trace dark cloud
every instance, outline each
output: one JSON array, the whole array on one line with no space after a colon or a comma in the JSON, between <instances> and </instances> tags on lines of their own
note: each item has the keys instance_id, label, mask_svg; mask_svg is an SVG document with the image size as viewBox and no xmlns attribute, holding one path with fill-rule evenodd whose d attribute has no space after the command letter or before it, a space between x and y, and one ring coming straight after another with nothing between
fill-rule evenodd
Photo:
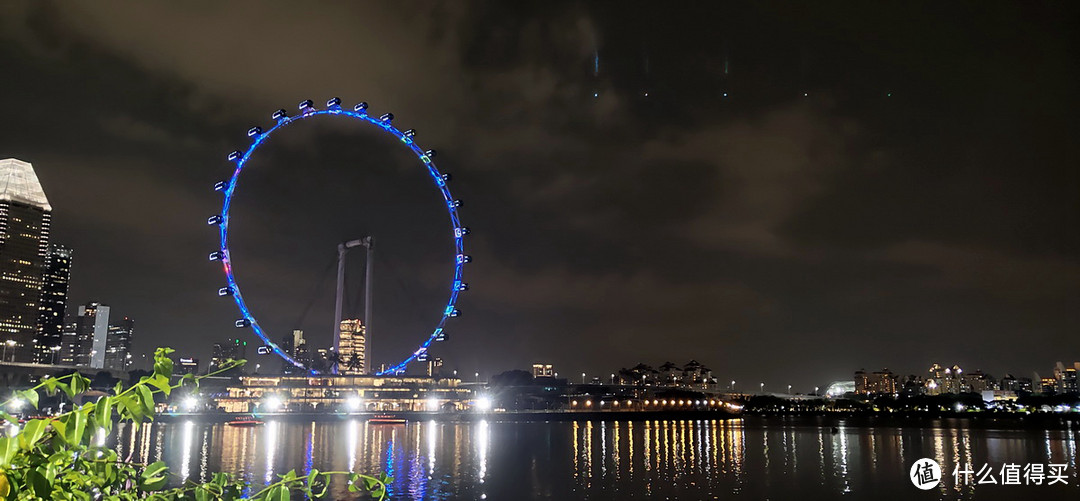
<instances>
[{"instance_id":1,"label":"dark cloud","mask_svg":"<svg viewBox=\"0 0 1080 501\"><path fill-rule=\"evenodd\" d=\"M72 302L101 299L139 322L139 350L166 343L206 358L211 342L232 334L233 307L213 296L221 274L204 260L216 237L202 222L220 203L208 186L229 173L223 155L246 142L243 131L305 98L371 102L373 112L394 111L398 123L419 129L418 142L437 149L472 229L470 290L440 355L462 370L501 370L547 359L568 372L600 373L640 361L701 359L723 378L826 382L865 365L915 371L933 360L1025 373L1059 358L1080 359L1077 218L1075 55L1074 8L1017 6L863 9L841 6L603 4L472 2L419 3L396 6L246 2L165 4L16 2L2 6L0 104L8 115L0 132L0 154L33 161L55 209L54 238L76 248ZM332 310L324 276L337 241L373 233L379 242L375 357L407 353L434 320L449 273L446 216L425 174L391 143L353 123L326 121L286 130L251 163L234 210L237 271L252 307L276 337L299 325L325 343Z\"/></svg>"}]
</instances>

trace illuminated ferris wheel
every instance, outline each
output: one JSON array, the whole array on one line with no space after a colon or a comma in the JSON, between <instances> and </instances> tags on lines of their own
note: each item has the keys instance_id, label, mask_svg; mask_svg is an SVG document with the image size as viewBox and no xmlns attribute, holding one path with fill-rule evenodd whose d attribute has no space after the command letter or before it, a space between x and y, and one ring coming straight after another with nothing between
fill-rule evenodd
<instances>
[{"instance_id":1,"label":"illuminated ferris wheel","mask_svg":"<svg viewBox=\"0 0 1080 501\"><path fill-rule=\"evenodd\" d=\"M228 155L228 160L236 164L231 178L215 184L214 189L224 194L221 212L208 218L208 224L218 226L220 231L220 249L209 254L210 261L221 261L226 279L226 286L218 290L219 296L232 296L242 316L235 323L236 328L250 328L270 350L292 365L314 374L319 372L303 365L271 341L245 302L234 274L229 247L229 213L240 175L254 152L282 127L316 116L343 116L373 125L395 137L415 155L431 177L444 200L450 220L455 252L452 279L448 299L434 328L425 341L405 359L377 373L377 375L398 374L404 371L411 361L426 359L428 349L433 342L444 341L446 337L444 330L446 322L459 314L456 304L459 294L469 288L463 280L463 268L472 258L464 252L464 237L470 230L462 225L459 218L460 200L454 199L447 185L451 175L439 172L434 162L435 151L423 149L414 142L415 129L400 130L392 125L394 116L390 113L375 117L368 114L366 101L358 104L351 110L343 109L339 97L327 101L325 109L316 109L312 100L300 102L298 116L289 116L283 108L271 114L275 124L268 131L256 126L248 130L247 134L253 141L244 151L237 150Z\"/></svg>"}]
</instances>

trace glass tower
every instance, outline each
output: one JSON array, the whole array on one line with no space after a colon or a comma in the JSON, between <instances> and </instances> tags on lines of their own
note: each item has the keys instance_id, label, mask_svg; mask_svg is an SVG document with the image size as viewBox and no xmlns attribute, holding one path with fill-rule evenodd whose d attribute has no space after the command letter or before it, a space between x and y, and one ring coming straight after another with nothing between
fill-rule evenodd
<instances>
[{"instance_id":1,"label":"glass tower","mask_svg":"<svg viewBox=\"0 0 1080 501\"><path fill-rule=\"evenodd\" d=\"M19 362L30 362L34 360L42 289L42 274L48 249L51 207L30 163L11 158L0 160L0 340L8 349L8 360Z\"/></svg>"}]
</instances>

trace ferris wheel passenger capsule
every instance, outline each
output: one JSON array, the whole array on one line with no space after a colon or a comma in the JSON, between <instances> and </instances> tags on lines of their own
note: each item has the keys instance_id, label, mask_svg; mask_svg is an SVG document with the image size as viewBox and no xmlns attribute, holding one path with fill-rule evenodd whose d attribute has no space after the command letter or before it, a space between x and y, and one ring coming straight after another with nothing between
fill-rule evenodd
<instances>
[{"instance_id":1,"label":"ferris wheel passenger capsule","mask_svg":"<svg viewBox=\"0 0 1080 501\"><path fill-rule=\"evenodd\" d=\"M425 150L425 154L429 157L433 158L437 156L437 151L433 149Z\"/></svg>"},{"instance_id":2,"label":"ferris wheel passenger capsule","mask_svg":"<svg viewBox=\"0 0 1080 501\"><path fill-rule=\"evenodd\" d=\"M393 120L394 116L392 113L387 113L380 116L380 121L384 122L385 123L389 123Z\"/></svg>"},{"instance_id":3,"label":"ferris wheel passenger capsule","mask_svg":"<svg viewBox=\"0 0 1080 501\"><path fill-rule=\"evenodd\" d=\"M225 287L219 288L217 292L219 297L220 296L228 296L233 294L233 292L232 287L228 286Z\"/></svg>"},{"instance_id":4,"label":"ferris wheel passenger capsule","mask_svg":"<svg viewBox=\"0 0 1080 501\"><path fill-rule=\"evenodd\" d=\"M227 157L229 161L235 161L241 158L243 154L242 153L242 152L238 150L234 150L233 152L229 153L228 157Z\"/></svg>"},{"instance_id":5,"label":"ferris wheel passenger capsule","mask_svg":"<svg viewBox=\"0 0 1080 501\"><path fill-rule=\"evenodd\" d=\"M366 113L366 111L368 107L368 103L366 102L360 102L354 106L354 111L358 113Z\"/></svg>"},{"instance_id":6,"label":"ferris wheel passenger capsule","mask_svg":"<svg viewBox=\"0 0 1080 501\"><path fill-rule=\"evenodd\" d=\"M215 251L210 253L208 257L210 261L219 261L224 259L224 253L221 251Z\"/></svg>"},{"instance_id":7,"label":"ferris wheel passenger capsule","mask_svg":"<svg viewBox=\"0 0 1080 501\"><path fill-rule=\"evenodd\" d=\"M314 104L312 100L308 99L309 100L302 101L298 106L299 110L303 111L307 109L313 108L313 104Z\"/></svg>"},{"instance_id":8,"label":"ferris wheel passenger capsule","mask_svg":"<svg viewBox=\"0 0 1080 501\"><path fill-rule=\"evenodd\" d=\"M242 319L236 320L234 324L236 328L245 328L250 327L251 323L250 319Z\"/></svg>"},{"instance_id":9,"label":"ferris wheel passenger capsule","mask_svg":"<svg viewBox=\"0 0 1080 501\"><path fill-rule=\"evenodd\" d=\"M451 181L452 177L450 173L442 173L440 177L444 182L448 182Z\"/></svg>"},{"instance_id":10,"label":"ferris wheel passenger capsule","mask_svg":"<svg viewBox=\"0 0 1080 501\"><path fill-rule=\"evenodd\" d=\"M416 129L409 129L405 131L404 130L403 135L406 137L411 138L415 137L416 133Z\"/></svg>"},{"instance_id":11,"label":"ferris wheel passenger capsule","mask_svg":"<svg viewBox=\"0 0 1080 501\"><path fill-rule=\"evenodd\" d=\"M472 261L472 257L470 255L462 254L458 254L456 259L458 264L462 264L469 263Z\"/></svg>"},{"instance_id":12,"label":"ferris wheel passenger capsule","mask_svg":"<svg viewBox=\"0 0 1080 501\"><path fill-rule=\"evenodd\" d=\"M462 206L462 201L460 200L455 200L448 202L448 206L452 208L458 208Z\"/></svg>"},{"instance_id":13,"label":"ferris wheel passenger capsule","mask_svg":"<svg viewBox=\"0 0 1080 501\"><path fill-rule=\"evenodd\" d=\"M219 225L223 222L223 218L220 214L216 214L211 216L207 219L207 224L210 225Z\"/></svg>"},{"instance_id":14,"label":"ferris wheel passenger capsule","mask_svg":"<svg viewBox=\"0 0 1080 501\"><path fill-rule=\"evenodd\" d=\"M224 181L220 181L216 183L215 182L213 189L216 191L224 191L226 190L228 186L228 182Z\"/></svg>"},{"instance_id":15,"label":"ferris wheel passenger capsule","mask_svg":"<svg viewBox=\"0 0 1080 501\"><path fill-rule=\"evenodd\" d=\"M340 107L341 101L341 99L337 97L334 97L330 99L326 102L327 107Z\"/></svg>"},{"instance_id":16,"label":"ferris wheel passenger capsule","mask_svg":"<svg viewBox=\"0 0 1080 501\"><path fill-rule=\"evenodd\" d=\"M285 109L279 109L272 114L272 119L275 120L280 120L286 118L287 118L287 113Z\"/></svg>"},{"instance_id":17,"label":"ferris wheel passenger capsule","mask_svg":"<svg viewBox=\"0 0 1080 501\"><path fill-rule=\"evenodd\" d=\"M255 126L248 130L247 133L248 136L251 137L261 134L262 134L263 130L261 127Z\"/></svg>"}]
</instances>

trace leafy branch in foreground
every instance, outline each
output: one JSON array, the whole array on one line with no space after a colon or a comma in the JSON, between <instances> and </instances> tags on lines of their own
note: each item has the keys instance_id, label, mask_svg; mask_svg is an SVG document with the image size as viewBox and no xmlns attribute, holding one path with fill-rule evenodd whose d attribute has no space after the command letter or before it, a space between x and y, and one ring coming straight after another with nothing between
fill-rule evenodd
<instances>
[{"instance_id":1,"label":"leafy branch in foreground","mask_svg":"<svg viewBox=\"0 0 1080 501\"><path fill-rule=\"evenodd\" d=\"M209 482L184 481L183 486L168 488L170 471L163 461L146 464L132 462L130 457L122 459L116 450L102 445L117 420L131 422L135 427L155 417L155 399L157 395L169 396L172 391L186 387L198 387L200 380L243 365L243 360L227 361L219 370L206 376L184 375L175 386L170 382L173 366L170 348L158 348L154 355L154 372L125 388L118 382L111 393L55 416L31 419L21 426L14 416L0 410L0 416L14 432L0 438L0 500L192 500L197 501L250 499L254 500L285 501L295 492L313 499L325 498L331 478L338 475L347 479L349 492L385 500L388 478L384 475L378 478L350 472L320 472L314 469L306 476L298 476L293 470L281 476L279 480L250 495L251 486L226 473L215 473ZM17 399L38 408L40 391L51 397L63 392L71 402L90 388L90 380L76 372L62 377L48 377L32 388L15 392L15 396L0 405L5 408Z\"/></svg>"}]
</instances>

